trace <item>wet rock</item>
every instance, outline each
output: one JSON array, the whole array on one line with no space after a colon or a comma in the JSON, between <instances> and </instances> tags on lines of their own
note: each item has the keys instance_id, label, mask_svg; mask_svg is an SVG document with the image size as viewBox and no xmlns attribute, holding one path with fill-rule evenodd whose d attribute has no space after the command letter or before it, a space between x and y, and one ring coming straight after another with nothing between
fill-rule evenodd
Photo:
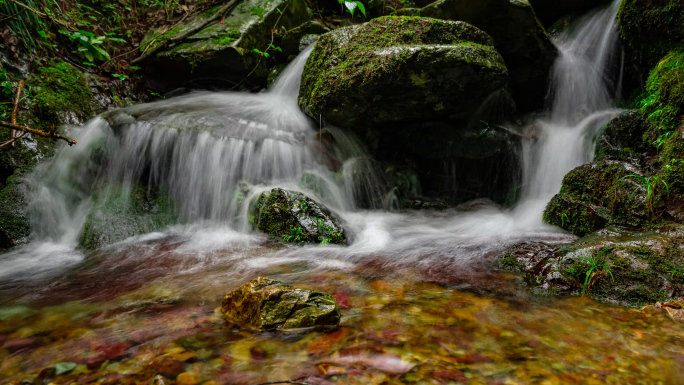
<instances>
[{"instance_id":1,"label":"wet rock","mask_svg":"<svg viewBox=\"0 0 684 385\"><path fill-rule=\"evenodd\" d=\"M94 249L114 243L135 235L147 233L155 231L177 222L176 212L173 203L169 197L143 188L136 188L131 191L119 186L111 186L107 188L102 188L93 194L93 206L87 217L82 233L80 243L87 249Z\"/></svg>"},{"instance_id":2,"label":"wet rock","mask_svg":"<svg viewBox=\"0 0 684 385\"><path fill-rule=\"evenodd\" d=\"M247 2L239 2L232 12L220 23L214 23L187 38L183 42L150 58L145 69L148 75L152 77L151 85L156 89L164 92L199 79L213 79L214 85L224 82L224 88L229 88L229 84L241 82L254 69L249 79L252 83L262 86L266 85L269 69L276 64L273 54L267 58L252 50L265 51L271 42L271 29L275 30L277 46L284 33L303 24L312 19L312 13L304 0L284 1L256 0ZM149 33L140 45L142 50L164 43L191 27L199 24L211 17L221 4L204 12L169 30L155 30ZM274 54L278 51L270 51Z\"/></svg>"},{"instance_id":3,"label":"wet rock","mask_svg":"<svg viewBox=\"0 0 684 385\"><path fill-rule=\"evenodd\" d=\"M660 61L668 52L681 49L684 45L684 2L676 0L645 1L641 0L623 0L620 5L618 17L618 24L620 32L620 36L627 53L627 60L641 67L642 72L648 71Z\"/></svg>"},{"instance_id":4,"label":"wet rock","mask_svg":"<svg viewBox=\"0 0 684 385\"><path fill-rule=\"evenodd\" d=\"M329 29L322 25L320 22L311 20L301 25L286 32L282 39L281 47L283 55L288 58L291 55L296 55L302 51L302 41L305 36L317 36L329 32ZM309 43L310 44L316 41L315 39ZM305 43L304 48L309 45Z\"/></svg>"},{"instance_id":5,"label":"wet rock","mask_svg":"<svg viewBox=\"0 0 684 385\"><path fill-rule=\"evenodd\" d=\"M0 249L7 248L27 243L30 239L31 233L31 225L28 214L28 187L22 178L17 176L12 176L6 181L6 185L0 192Z\"/></svg>"},{"instance_id":6,"label":"wet rock","mask_svg":"<svg viewBox=\"0 0 684 385\"><path fill-rule=\"evenodd\" d=\"M557 54L557 50L550 40L527 0L439 0L418 10L400 10L398 14L410 12L410 15L447 20L460 20L471 24L489 34L494 40L494 46L502 55L508 69L512 93L519 111L531 111L543 107L547 91L547 79Z\"/></svg>"},{"instance_id":7,"label":"wet rock","mask_svg":"<svg viewBox=\"0 0 684 385\"><path fill-rule=\"evenodd\" d=\"M261 194L250 202L249 219L254 228L292 243L326 243L345 244L347 240L347 235L338 218L333 215L328 208L301 193L289 190L275 188Z\"/></svg>"},{"instance_id":8,"label":"wet rock","mask_svg":"<svg viewBox=\"0 0 684 385\"><path fill-rule=\"evenodd\" d=\"M497 259L496 265L501 269L522 273L526 284L534 290L543 293L566 293L581 294L588 272L592 265L589 260L596 259L598 267L588 281L587 294L595 299L637 307L658 301L667 301L684 294L684 228L680 225L670 225L650 232L601 231L582 238L570 244L555 246L542 243L521 243L511 248Z\"/></svg>"},{"instance_id":9,"label":"wet rock","mask_svg":"<svg viewBox=\"0 0 684 385\"><path fill-rule=\"evenodd\" d=\"M328 294L295 288L282 282L263 277L259 277L226 295L222 303L221 312L228 323L252 329L292 329L308 327L334 327L338 325L340 320L340 311L334 297Z\"/></svg>"},{"instance_id":10,"label":"wet rock","mask_svg":"<svg viewBox=\"0 0 684 385\"><path fill-rule=\"evenodd\" d=\"M662 211L666 189L662 186L654 186L656 189L649 199L646 184L637 178L624 178L630 175L644 176L634 165L615 161L603 161L577 167L564 177L560 192L548 204L543 215L544 222L561 227L580 237L609 225L614 225L632 228L640 228L657 219Z\"/></svg>"},{"instance_id":11,"label":"wet rock","mask_svg":"<svg viewBox=\"0 0 684 385\"><path fill-rule=\"evenodd\" d=\"M583 14L597 7L611 3L611 0L529 0L529 1L538 17L543 23L547 27L552 25L565 16Z\"/></svg>"},{"instance_id":12,"label":"wet rock","mask_svg":"<svg viewBox=\"0 0 684 385\"><path fill-rule=\"evenodd\" d=\"M315 118L321 114L329 123L354 130L363 137L373 136L372 130L405 121L428 119L447 119L453 115L460 115L460 119L467 119L491 93L507 86L507 71L501 57L493 47L491 38L481 31L463 22L442 21L424 18L398 17L382 17L361 25L339 29L321 36L306 64L303 75L299 101L301 107Z\"/></svg>"},{"instance_id":13,"label":"wet rock","mask_svg":"<svg viewBox=\"0 0 684 385\"><path fill-rule=\"evenodd\" d=\"M595 161L608 160L617 160L632 163L637 165L641 163L641 155L648 149L643 139L644 134L653 130L652 126L639 111L632 110L622 113L608 123L608 124L602 131L597 140L595 150Z\"/></svg>"}]
</instances>

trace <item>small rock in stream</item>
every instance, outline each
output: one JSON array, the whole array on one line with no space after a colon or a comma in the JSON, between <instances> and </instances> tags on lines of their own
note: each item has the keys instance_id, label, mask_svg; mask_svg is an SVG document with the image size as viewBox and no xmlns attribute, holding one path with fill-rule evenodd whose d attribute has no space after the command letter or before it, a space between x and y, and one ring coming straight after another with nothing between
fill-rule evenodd
<instances>
[{"instance_id":1,"label":"small rock in stream","mask_svg":"<svg viewBox=\"0 0 684 385\"><path fill-rule=\"evenodd\" d=\"M340 320L340 309L334 297L329 294L295 288L282 282L263 277L258 277L234 290L225 296L222 303L221 311L226 321L237 326L252 329L266 330L271 329L292 329L308 327L334 327L338 325Z\"/></svg>"}]
</instances>

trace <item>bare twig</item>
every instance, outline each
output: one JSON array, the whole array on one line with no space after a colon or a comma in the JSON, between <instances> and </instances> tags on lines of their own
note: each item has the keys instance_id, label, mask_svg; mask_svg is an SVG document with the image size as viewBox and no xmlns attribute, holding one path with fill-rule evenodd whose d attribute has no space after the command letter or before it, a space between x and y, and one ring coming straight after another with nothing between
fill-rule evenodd
<instances>
[{"instance_id":1,"label":"bare twig","mask_svg":"<svg viewBox=\"0 0 684 385\"><path fill-rule=\"evenodd\" d=\"M22 132L20 135L14 138L1 143L0 144L0 148L6 147L6 146L10 145L10 144L14 146L14 143L23 137L26 133L27 132Z\"/></svg>"},{"instance_id":2,"label":"bare twig","mask_svg":"<svg viewBox=\"0 0 684 385\"><path fill-rule=\"evenodd\" d=\"M0 121L0 127L3 127L15 130L26 132L40 136L45 137L56 139L60 139L66 141L70 146L77 143L77 141L68 137L55 133L54 131L48 132L43 131L24 126L14 124Z\"/></svg>"},{"instance_id":3,"label":"bare twig","mask_svg":"<svg viewBox=\"0 0 684 385\"><path fill-rule=\"evenodd\" d=\"M237 4L238 0L232 0L222 7L208 19L194 27L189 28L178 35L169 39L165 42L153 48L146 51L139 57L131 62L132 64L136 64L145 60L149 57L167 48L171 43L179 43L191 35L203 29L215 21L220 19L226 13L230 10Z\"/></svg>"},{"instance_id":4,"label":"bare twig","mask_svg":"<svg viewBox=\"0 0 684 385\"><path fill-rule=\"evenodd\" d=\"M16 0L9 0L12 2L19 6L20 6L34 13L40 17L44 18L48 16L48 15L39 11L38 11L31 7Z\"/></svg>"}]
</instances>

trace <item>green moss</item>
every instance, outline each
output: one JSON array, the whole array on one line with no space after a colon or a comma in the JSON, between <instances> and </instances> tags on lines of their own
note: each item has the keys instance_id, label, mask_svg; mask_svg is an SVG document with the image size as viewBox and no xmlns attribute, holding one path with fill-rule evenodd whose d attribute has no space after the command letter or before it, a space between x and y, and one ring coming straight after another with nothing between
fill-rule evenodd
<instances>
[{"instance_id":1,"label":"green moss","mask_svg":"<svg viewBox=\"0 0 684 385\"><path fill-rule=\"evenodd\" d=\"M645 68L651 68L665 55L672 50L684 48L684 0L622 0L618 16L618 23L622 39L630 54Z\"/></svg>"},{"instance_id":2,"label":"green moss","mask_svg":"<svg viewBox=\"0 0 684 385\"><path fill-rule=\"evenodd\" d=\"M51 125L57 127L66 122L75 121L82 121L93 115L91 103L93 95L88 86L84 75L68 63L61 61L54 61L48 65L38 68L37 74L26 82L27 86L31 88L33 105L32 110L34 117L34 123L33 128L49 129Z\"/></svg>"},{"instance_id":3,"label":"green moss","mask_svg":"<svg viewBox=\"0 0 684 385\"><path fill-rule=\"evenodd\" d=\"M99 190L93 196L94 205L87 217L81 237L81 245L87 249L94 249L117 242L132 236L158 230L177 222L177 217L175 207L170 197L142 188L136 188L131 191L119 186Z\"/></svg>"},{"instance_id":4,"label":"green moss","mask_svg":"<svg viewBox=\"0 0 684 385\"><path fill-rule=\"evenodd\" d=\"M525 267L522 263L521 264L514 255L510 253L505 253L497 262L498 267L504 270L518 272L524 271Z\"/></svg>"}]
</instances>

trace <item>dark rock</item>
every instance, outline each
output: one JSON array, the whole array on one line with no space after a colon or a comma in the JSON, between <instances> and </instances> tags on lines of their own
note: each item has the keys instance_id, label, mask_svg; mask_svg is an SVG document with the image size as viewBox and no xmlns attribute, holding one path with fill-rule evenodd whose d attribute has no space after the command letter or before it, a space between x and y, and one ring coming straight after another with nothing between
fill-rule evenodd
<instances>
[{"instance_id":1,"label":"dark rock","mask_svg":"<svg viewBox=\"0 0 684 385\"><path fill-rule=\"evenodd\" d=\"M609 225L614 225L635 228L642 227L658 219L663 206L665 190L663 186L655 186L655 191L648 201L646 185L637 178L625 178L629 175L644 176L636 167L630 164L614 161L603 161L577 167L565 176L560 191L548 204L543 216L544 222L561 227L580 237Z\"/></svg>"},{"instance_id":2,"label":"dark rock","mask_svg":"<svg viewBox=\"0 0 684 385\"><path fill-rule=\"evenodd\" d=\"M531 111L543 107L548 88L547 79L557 55L557 50L551 42L529 3L525 0L439 0L419 10L398 11L400 15L407 12L414 16L428 17L446 20L460 20L471 24L489 34L494 40L494 45L501 54L509 71L509 77L512 93L519 111Z\"/></svg>"},{"instance_id":3,"label":"dark rock","mask_svg":"<svg viewBox=\"0 0 684 385\"><path fill-rule=\"evenodd\" d=\"M644 134L653 130L652 126L639 111L632 110L622 113L608 123L599 136L596 143L595 152L595 161L608 160L617 160L632 163L637 165L641 163L641 154L648 150L643 140Z\"/></svg>"},{"instance_id":4,"label":"dark rock","mask_svg":"<svg viewBox=\"0 0 684 385\"><path fill-rule=\"evenodd\" d=\"M81 245L88 249L94 249L114 243L135 235L147 233L158 230L177 222L176 212L173 203L169 197L143 188L137 188L130 191L118 186L110 186L110 188L102 188L93 194L94 204L87 217L81 236Z\"/></svg>"},{"instance_id":5,"label":"dark rock","mask_svg":"<svg viewBox=\"0 0 684 385\"><path fill-rule=\"evenodd\" d=\"M340 320L340 310L334 297L328 294L295 288L282 282L263 277L259 277L226 295L222 303L221 312L228 323L252 329L294 329L308 327L336 327Z\"/></svg>"},{"instance_id":6,"label":"dark rock","mask_svg":"<svg viewBox=\"0 0 684 385\"><path fill-rule=\"evenodd\" d=\"M291 55L297 55L301 50L301 42L304 37L310 35L320 35L330 31L330 30L317 21L309 21L301 25L286 32L282 39L281 47L283 55L288 58Z\"/></svg>"},{"instance_id":7,"label":"dark rock","mask_svg":"<svg viewBox=\"0 0 684 385\"><path fill-rule=\"evenodd\" d=\"M347 240L347 235L339 220L332 214L328 208L298 192L275 188L261 194L250 202L249 217L250 221L254 227L266 233L282 239L286 242L301 243L326 243L344 244Z\"/></svg>"},{"instance_id":8,"label":"dark rock","mask_svg":"<svg viewBox=\"0 0 684 385\"><path fill-rule=\"evenodd\" d=\"M27 185L21 177L13 176L6 181L6 186L0 192L0 249L12 247L26 243L30 240L31 232L31 225L28 213L29 194Z\"/></svg>"},{"instance_id":9,"label":"dark rock","mask_svg":"<svg viewBox=\"0 0 684 385\"><path fill-rule=\"evenodd\" d=\"M225 86L216 88L231 88L227 85L242 82L251 71L248 81L260 86L265 86L269 71L276 63L274 56L277 51L271 50L268 59L253 50L265 51L271 42L271 30L276 29L277 47L285 31L289 31L312 19L312 13L304 0L285 1L256 0L247 2L240 2L222 23L214 23L187 38L183 42L157 54L149 59L145 68L147 75L151 77L151 86L158 91L163 92L204 79L213 79L212 84L216 85L223 81ZM147 34L140 46L142 51L163 43L186 30L205 21L222 5L218 5L167 31L155 30Z\"/></svg>"},{"instance_id":10,"label":"dark rock","mask_svg":"<svg viewBox=\"0 0 684 385\"><path fill-rule=\"evenodd\" d=\"M621 39L626 49L629 61L641 67L642 71L647 71L658 63L665 55L674 50L681 50L684 46L684 1L678 0L659 0L655 1L633 0L623 0L619 7L618 22Z\"/></svg>"},{"instance_id":11,"label":"dark rock","mask_svg":"<svg viewBox=\"0 0 684 385\"><path fill-rule=\"evenodd\" d=\"M581 294L591 265L586 258L597 259L599 268L594 276L587 281L587 295L597 299L630 306L641 306L659 301L665 301L682 295L684 288L684 228L680 225L671 225L652 231L641 233L602 230L580 239L571 244L556 246L539 243L521 243L508 250L497 259L496 264L501 269L516 272L522 272L527 285L537 292L558 294L563 293ZM603 270L603 265L607 266L607 270Z\"/></svg>"},{"instance_id":12,"label":"dark rock","mask_svg":"<svg viewBox=\"0 0 684 385\"><path fill-rule=\"evenodd\" d=\"M529 0L529 1L538 17L547 28L551 26L564 17L573 14L583 14L593 9L603 5L609 4L612 0Z\"/></svg>"}]
</instances>

